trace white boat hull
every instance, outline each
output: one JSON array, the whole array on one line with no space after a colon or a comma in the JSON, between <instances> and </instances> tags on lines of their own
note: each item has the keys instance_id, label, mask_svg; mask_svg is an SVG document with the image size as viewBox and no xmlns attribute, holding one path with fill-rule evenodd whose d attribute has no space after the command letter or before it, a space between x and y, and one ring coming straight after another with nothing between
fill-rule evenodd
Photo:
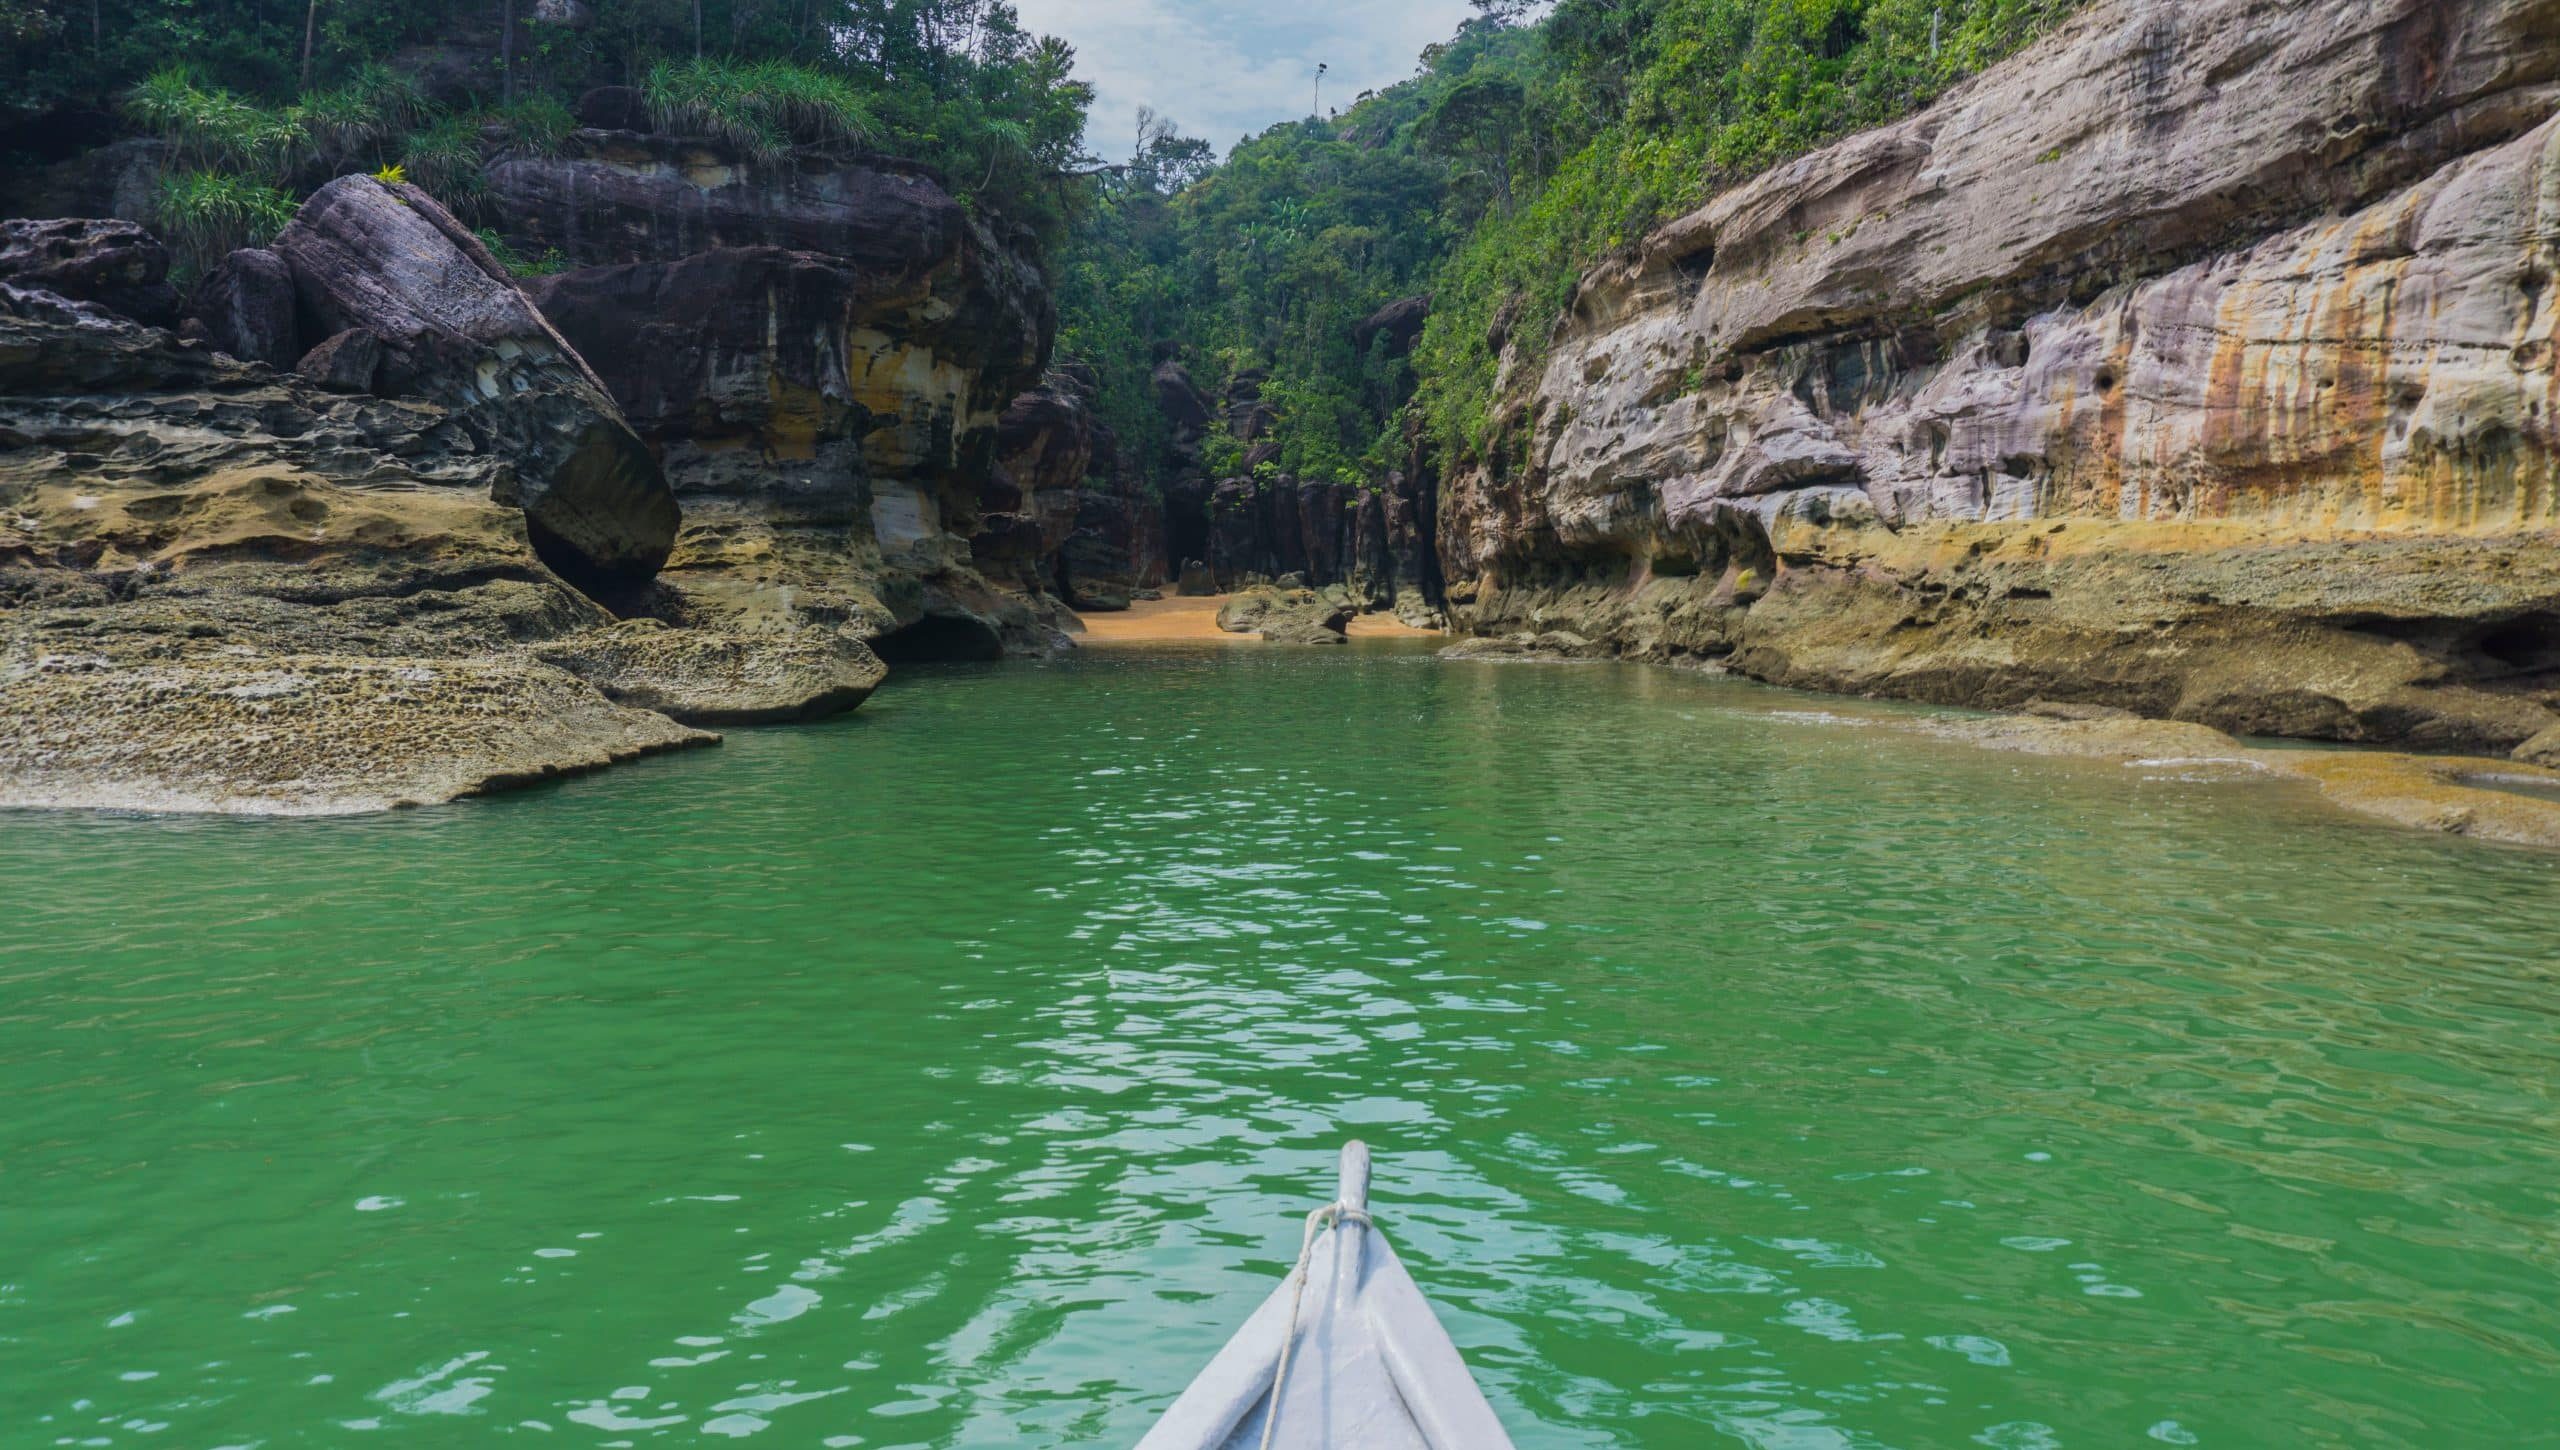
<instances>
[{"instance_id":1,"label":"white boat hull","mask_svg":"<svg viewBox=\"0 0 2560 1450\"><path fill-rule=\"evenodd\" d=\"M1415 1283L1366 1214L1369 1151L1356 1141L1344 1150L1340 1215L1308 1241L1301 1264L1247 1322L1143 1440L1137 1450L1450 1450L1509 1450L1512 1443Z\"/></svg>"}]
</instances>

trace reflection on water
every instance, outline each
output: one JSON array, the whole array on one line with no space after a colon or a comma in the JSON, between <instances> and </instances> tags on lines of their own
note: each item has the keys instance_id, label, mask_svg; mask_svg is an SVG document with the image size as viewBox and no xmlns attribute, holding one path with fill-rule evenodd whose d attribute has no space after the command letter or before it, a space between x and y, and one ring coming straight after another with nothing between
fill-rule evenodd
<instances>
[{"instance_id":1,"label":"reflection on water","mask_svg":"<svg viewBox=\"0 0 2560 1450\"><path fill-rule=\"evenodd\" d=\"M1667 673L1444 665L1393 647L1177 652L917 675L839 725L776 733L511 800L339 824L13 817L0 852L21 901L0 948L0 1418L35 1444L477 1445L516 1429L591 1445L752 1437L785 1445L1082 1446L1131 1441L1284 1270L1345 1135L1379 1147L1378 1211L1525 1446L2525 1444L2560 1400L2555 878L2548 859L2345 825L2287 786L2175 784L2108 767L2007 758L1859 727L1855 709Z\"/></svg>"},{"instance_id":2,"label":"reflection on water","mask_svg":"<svg viewBox=\"0 0 2560 1450\"><path fill-rule=\"evenodd\" d=\"M2546 800L2560 800L2560 782L2521 773L2511 774L2486 773L2460 776L2457 783L2467 786Z\"/></svg>"}]
</instances>

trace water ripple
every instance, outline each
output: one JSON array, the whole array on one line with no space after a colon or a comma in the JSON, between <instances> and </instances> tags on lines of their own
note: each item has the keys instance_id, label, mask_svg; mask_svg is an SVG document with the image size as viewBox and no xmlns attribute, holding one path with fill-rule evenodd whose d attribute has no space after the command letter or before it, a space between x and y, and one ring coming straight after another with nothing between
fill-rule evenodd
<instances>
[{"instance_id":1,"label":"water ripple","mask_svg":"<svg viewBox=\"0 0 2560 1450\"><path fill-rule=\"evenodd\" d=\"M1769 690L1645 671L1506 672L1361 644L1334 655L1187 651L907 677L856 717L509 799L374 821L277 823L22 816L0 842L20 898L0 949L0 1417L42 1443L479 1444L512 1429L604 1442L1078 1447L1131 1441L1286 1267L1342 1137L1378 1145L1380 1214L1525 1446L2525 1444L2560 1400L2560 888L2546 859L2352 826L2286 787L1984 756Z\"/></svg>"}]
</instances>

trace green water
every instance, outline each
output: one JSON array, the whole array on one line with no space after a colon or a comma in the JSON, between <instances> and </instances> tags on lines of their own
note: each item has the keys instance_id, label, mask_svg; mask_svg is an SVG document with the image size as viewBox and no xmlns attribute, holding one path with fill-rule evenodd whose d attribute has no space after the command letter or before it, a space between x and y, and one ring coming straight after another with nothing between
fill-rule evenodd
<instances>
[{"instance_id":1,"label":"green water","mask_svg":"<svg viewBox=\"0 0 2560 1450\"><path fill-rule=\"evenodd\" d=\"M420 1445L1119 1446L1133 1440L1284 1270L1344 1136L1377 1145L1379 1214L1523 1446L2501 1446L2554 1442L2560 1360L2560 862L2358 826L2286 787L2190 783L2129 769L1996 756L1857 725L1845 707L1665 672L1441 664L1405 648L1182 651L915 675L854 716L492 802L340 823L11 816L0 823L0 1446Z\"/></svg>"}]
</instances>

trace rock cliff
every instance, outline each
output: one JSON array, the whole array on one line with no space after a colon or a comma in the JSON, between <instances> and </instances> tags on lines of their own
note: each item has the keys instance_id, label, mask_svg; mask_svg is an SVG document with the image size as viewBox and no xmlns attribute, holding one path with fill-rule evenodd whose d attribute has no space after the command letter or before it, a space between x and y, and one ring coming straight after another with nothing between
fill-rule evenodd
<instances>
[{"instance_id":1,"label":"rock cliff","mask_svg":"<svg viewBox=\"0 0 2560 1450\"><path fill-rule=\"evenodd\" d=\"M451 798L714 739L691 725L797 718L858 704L884 673L854 631L721 618L680 629L615 615L655 598L654 576L679 531L678 505L659 467L583 360L452 217L416 188L346 177L316 194L271 250L238 253L196 290L182 334L0 276L0 804L330 814ZM16 275L78 290L158 298L167 255L130 227L48 231ZM298 361L290 372L216 348L214 338Z\"/></svg>"},{"instance_id":2,"label":"rock cliff","mask_svg":"<svg viewBox=\"0 0 2560 1450\"><path fill-rule=\"evenodd\" d=\"M1032 576L1000 589L977 569L971 551L1007 405L1038 380L1055 326L1050 301L1025 239L1004 237L973 217L928 172L898 162L806 152L760 167L709 141L595 127L574 132L558 155L507 159L490 170L493 209L509 239L528 253L558 252L576 268L533 284L533 299L586 358L663 465L687 519L651 609L672 621L794 620L856 628L893 655L982 657L1055 648L1069 619ZM610 95L581 107L593 119L617 119Z\"/></svg>"},{"instance_id":3,"label":"rock cliff","mask_svg":"<svg viewBox=\"0 0 2560 1450\"><path fill-rule=\"evenodd\" d=\"M1163 494L1168 565L1213 589L1230 592L1295 576L1316 587L1343 585L1364 608L1393 611L1410 623L1438 627L1441 582L1433 543L1438 486L1417 434L1408 437L1406 466L1362 484L1306 479L1277 470L1279 448L1269 436L1279 423L1279 413L1261 396L1262 372L1248 369L1231 377L1214 408L1179 364L1167 362L1155 375L1157 402L1172 429L1176 460ZM1243 473L1213 480L1204 470L1202 441L1213 426L1242 446ZM1386 332L1409 338L1419 328L1423 304L1417 299L1397 304L1358 326L1364 340Z\"/></svg>"},{"instance_id":4,"label":"rock cliff","mask_svg":"<svg viewBox=\"0 0 2560 1450\"><path fill-rule=\"evenodd\" d=\"M1779 683L2003 707L2038 698L2117 705L2246 732L2505 749L2560 721L2560 0L2104 0L2055 35L1904 123L1848 140L1726 193L1585 278L1537 368L1507 353L1498 445L1449 485L1437 532L1460 623L1482 634L1568 630L1633 658L1715 658Z\"/></svg>"}]
</instances>

